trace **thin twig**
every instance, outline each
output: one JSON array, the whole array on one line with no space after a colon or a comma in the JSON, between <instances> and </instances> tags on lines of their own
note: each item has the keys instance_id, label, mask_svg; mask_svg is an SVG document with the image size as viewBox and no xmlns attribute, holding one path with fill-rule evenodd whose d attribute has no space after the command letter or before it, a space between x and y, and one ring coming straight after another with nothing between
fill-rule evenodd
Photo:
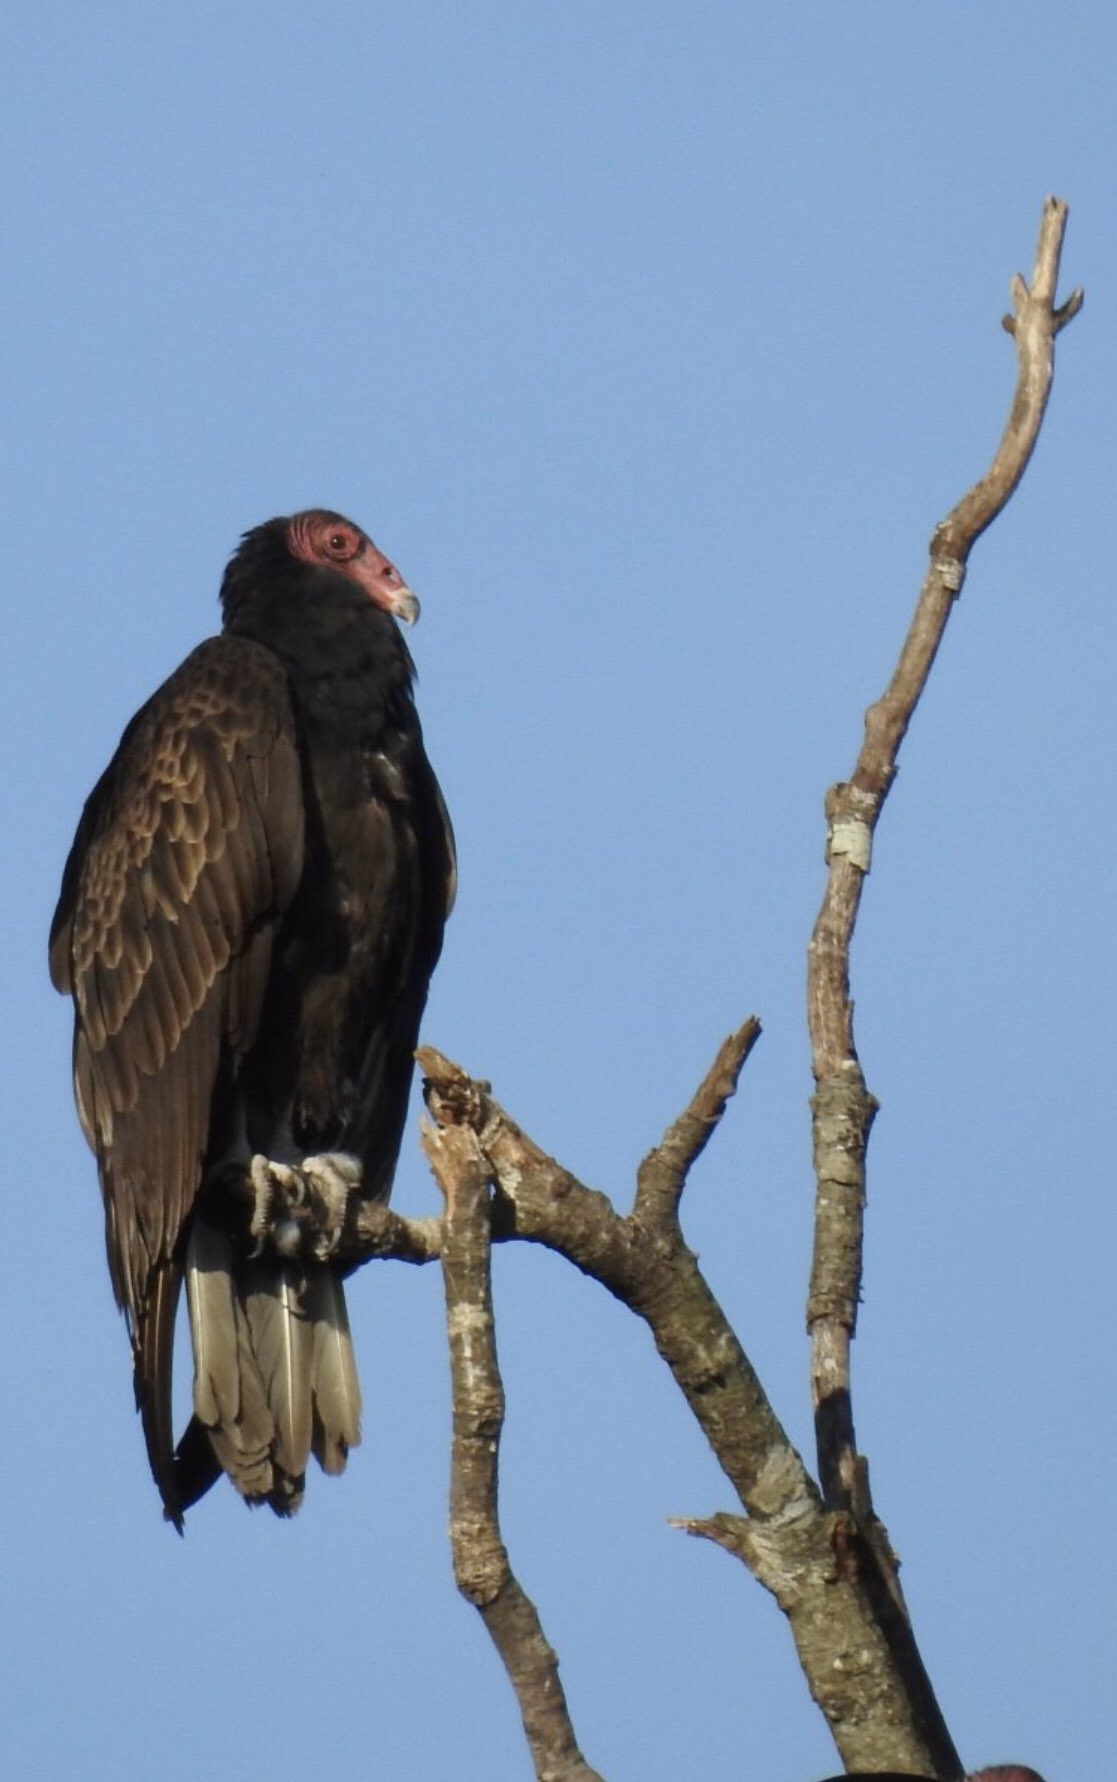
<instances>
[{"instance_id":1,"label":"thin twig","mask_svg":"<svg viewBox=\"0 0 1117 1782\"><path fill-rule=\"evenodd\" d=\"M866 1148L876 1104L866 1087L854 1044L849 975L850 948L876 826L896 773L897 757L965 577L967 561L975 541L1003 509L1023 475L1041 428L1053 374L1055 337L1082 307L1082 292L1077 290L1060 310L1053 305L1068 206L1049 198L1044 207L1031 286L1018 276L1012 282L1014 315L1005 322L1017 348L1017 384L1003 436L989 468L934 530L930 564L895 671L883 696L867 711L862 748L849 781L832 787L827 797L828 879L808 951L807 1001L816 1091L813 1103L817 1190L814 1255L807 1315L812 1344L811 1373L821 1480L828 1504L869 1514L867 1469L856 1448L850 1384L850 1348L861 1290Z\"/></svg>"},{"instance_id":2,"label":"thin twig","mask_svg":"<svg viewBox=\"0 0 1117 1782\"><path fill-rule=\"evenodd\" d=\"M546 1640L537 1612L514 1575L500 1533L498 1509L499 1448L504 1418L504 1393L497 1360L491 1293L489 1229L489 1169L474 1132L467 1125L426 1129L423 1142L447 1197L442 1258L451 1359L453 1418L450 1531L455 1576L460 1590L479 1612L503 1662L518 1699L538 1782L601 1782L578 1749L559 1676L557 1656Z\"/></svg>"},{"instance_id":3,"label":"thin twig","mask_svg":"<svg viewBox=\"0 0 1117 1782\"><path fill-rule=\"evenodd\" d=\"M703 1151L737 1087L741 1071L762 1030L755 1015L724 1040L715 1059L688 1106L669 1127L658 1145L645 1157L638 1170L635 1212L647 1224L663 1227L677 1222L679 1203L690 1168Z\"/></svg>"}]
</instances>

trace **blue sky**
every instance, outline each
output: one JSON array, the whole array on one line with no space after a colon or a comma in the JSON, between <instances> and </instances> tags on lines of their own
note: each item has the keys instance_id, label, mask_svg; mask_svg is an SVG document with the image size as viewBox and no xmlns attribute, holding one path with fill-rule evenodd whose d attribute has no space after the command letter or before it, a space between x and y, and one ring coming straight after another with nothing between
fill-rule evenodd
<instances>
[{"instance_id":1,"label":"blue sky","mask_svg":"<svg viewBox=\"0 0 1117 1782\"><path fill-rule=\"evenodd\" d=\"M1050 420L1018 498L979 548L881 826L853 961L860 1051L882 1111L872 1138L865 1303L855 1359L859 1432L941 1703L967 1761L1021 1756L1057 1782L1104 1774L1110 1705L1099 1700L1113 1601L1112 1187L1114 762L1112 543L1117 28L1105 7L825 5L537 4L44 4L8 12L3 117L6 838L9 1262L4 1296L6 1760L13 1775L238 1779L322 1767L425 1782L511 1782L531 1775L509 1690L480 1628L453 1591L446 1545L447 1383L438 1273L372 1266L349 1292L366 1398L366 1439L341 1483L314 1477L301 1518L285 1527L215 1490L178 1541L161 1525L132 1407L126 1340L109 1291L94 1171L69 1104L69 1014L46 982L45 934L79 806L134 708L215 623L218 577L241 530L273 514L328 503L364 523L424 597L416 647L424 728L459 831L462 887L424 1034L480 1076L546 1149L625 1202L636 1162L689 1095L724 1032L755 1010L766 1033L685 1201L686 1226L795 1440L811 1452L803 1314L812 1218L803 957L822 886L822 792L852 766L863 711L889 673L920 579L932 524L987 463L1012 389L1012 349L999 327L1012 271L1029 269L1044 194L1072 202L1063 284L1087 286L1087 309L1062 341ZM557 1259L507 1246L495 1261L500 1344L509 1398L502 1513L516 1564L557 1648L584 1750L609 1779L805 1782L836 1767L777 1610L727 1556L668 1529L666 1518L732 1508L729 1491L640 1327ZM396 1190L405 1211L436 1206L412 1130Z\"/></svg>"}]
</instances>

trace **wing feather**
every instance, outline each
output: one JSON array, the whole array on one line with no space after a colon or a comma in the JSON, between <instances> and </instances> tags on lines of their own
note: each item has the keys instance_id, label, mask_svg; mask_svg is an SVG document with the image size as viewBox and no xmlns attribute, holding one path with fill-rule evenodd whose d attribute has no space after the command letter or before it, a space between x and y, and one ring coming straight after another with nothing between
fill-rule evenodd
<instances>
[{"instance_id":1,"label":"wing feather","mask_svg":"<svg viewBox=\"0 0 1117 1782\"><path fill-rule=\"evenodd\" d=\"M286 677L276 656L248 640L224 636L201 645L136 716L85 808L67 867L51 936L51 977L76 1000L74 1087L83 1127L99 1159L112 1281L134 1339L137 1388L153 1468L170 1512L175 1515L170 1430L170 1345L182 1271L183 1234L223 1110L214 1105L231 1063L256 1031L267 980L271 939L302 875L304 814L298 744Z\"/></svg>"}]
</instances>

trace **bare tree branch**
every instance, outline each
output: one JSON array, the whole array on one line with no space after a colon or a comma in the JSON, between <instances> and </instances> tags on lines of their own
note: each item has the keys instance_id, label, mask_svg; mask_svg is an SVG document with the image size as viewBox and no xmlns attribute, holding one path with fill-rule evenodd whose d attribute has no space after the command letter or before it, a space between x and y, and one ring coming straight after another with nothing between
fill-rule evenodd
<instances>
[{"instance_id":1,"label":"bare tree branch","mask_svg":"<svg viewBox=\"0 0 1117 1782\"><path fill-rule=\"evenodd\" d=\"M425 1129L423 1144L447 1198L442 1256L451 1362L453 1417L450 1536L457 1587L480 1612L515 1689L538 1782L602 1782L579 1752L559 1676L557 1657L546 1640L536 1610L514 1576L500 1533L498 1511L498 1464L505 1405L497 1358L491 1292L489 1225L489 1169L474 1132L467 1125Z\"/></svg>"},{"instance_id":2,"label":"bare tree branch","mask_svg":"<svg viewBox=\"0 0 1117 1782\"><path fill-rule=\"evenodd\" d=\"M876 1557L851 1515L824 1511L815 1485L780 1423L743 1348L674 1221L648 1224L637 1210L623 1218L606 1196L583 1185L532 1142L482 1086L430 1047L417 1054L427 1082L428 1106L441 1127L464 1123L474 1130L495 1183L494 1230L558 1250L642 1317L748 1515L682 1524L697 1533L727 1532L720 1543L742 1559L779 1601L789 1621L805 1676L847 1762L872 1768L887 1762L915 1763L952 1779L962 1771L908 1626L882 1582ZM704 1094L754 1042L747 1025L725 1043L681 1123L701 1104L711 1116L717 1096Z\"/></svg>"},{"instance_id":3,"label":"bare tree branch","mask_svg":"<svg viewBox=\"0 0 1117 1782\"><path fill-rule=\"evenodd\" d=\"M857 1451L851 1396L850 1349L861 1291L866 1148L877 1104L867 1089L854 1045L849 969L850 948L876 826L896 773L898 752L926 682L964 577L972 545L1009 501L1030 459L1044 416L1053 374L1055 337L1083 305L1079 289L1060 310L1053 307L1068 206L1053 197L1044 204L1031 287L1018 274L1011 283L1015 315L1005 321L1018 353L1016 386L1004 433L989 468L934 530L927 573L895 671L884 693L866 714L863 744L850 780L832 787L826 798L828 879L808 950L807 1003L816 1091L812 1104L817 1188L814 1251L807 1313L820 1480L827 1503L856 1513L873 1542L897 1602L901 1599L886 1537L871 1517L867 1465Z\"/></svg>"},{"instance_id":4,"label":"bare tree branch","mask_svg":"<svg viewBox=\"0 0 1117 1782\"><path fill-rule=\"evenodd\" d=\"M666 1226L677 1221L679 1204L690 1168L702 1152L724 1113L729 1098L735 1093L741 1071L762 1030L759 1021L754 1015L724 1041L710 1069L685 1111L673 1122L658 1145L645 1158L638 1169L635 1211L648 1225Z\"/></svg>"}]
</instances>

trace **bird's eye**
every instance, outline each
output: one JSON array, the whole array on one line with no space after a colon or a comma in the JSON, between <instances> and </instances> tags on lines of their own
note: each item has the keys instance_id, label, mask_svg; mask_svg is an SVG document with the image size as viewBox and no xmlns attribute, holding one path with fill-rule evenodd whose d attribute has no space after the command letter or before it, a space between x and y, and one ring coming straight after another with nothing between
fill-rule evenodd
<instances>
[{"instance_id":1,"label":"bird's eye","mask_svg":"<svg viewBox=\"0 0 1117 1782\"><path fill-rule=\"evenodd\" d=\"M336 554L340 554L348 548L348 540L345 535L339 532L331 533L326 541L329 549Z\"/></svg>"}]
</instances>

